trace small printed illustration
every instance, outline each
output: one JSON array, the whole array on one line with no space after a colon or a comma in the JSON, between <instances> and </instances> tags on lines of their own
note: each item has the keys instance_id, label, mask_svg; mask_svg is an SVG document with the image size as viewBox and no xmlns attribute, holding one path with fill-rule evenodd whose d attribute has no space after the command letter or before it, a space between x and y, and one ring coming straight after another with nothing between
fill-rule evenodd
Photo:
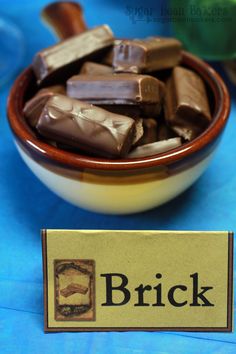
<instances>
[{"instance_id":1,"label":"small printed illustration","mask_svg":"<svg viewBox=\"0 0 236 354\"><path fill-rule=\"evenodd\" d=\"M95 320L95 262L92 260L75 259L77 260L55 260L54 263L55 289L55 320L60 321L91 321Z\"/></svg>"}]
</instances>

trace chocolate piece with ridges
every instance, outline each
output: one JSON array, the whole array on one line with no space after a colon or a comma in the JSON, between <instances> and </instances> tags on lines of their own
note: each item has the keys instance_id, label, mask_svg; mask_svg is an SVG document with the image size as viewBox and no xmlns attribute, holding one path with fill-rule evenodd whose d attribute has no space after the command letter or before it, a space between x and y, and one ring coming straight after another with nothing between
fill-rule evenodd
<instances>
[{"instance_id":1,"label":"chocolate piece with ridges","mask_svg":"<svg viewBox=\"0 0 236 354\"><path fill-rule=\"evenodd\" d=\"M108 75L77 75L70 78L67 82L67 95L74 98L98 105L134 105L139 106L143 109L150 107L154 110L156 115L160 111L165 89L165 85L159 80L148 75L112 74Z\"/></svg>"},{"instance_id":2,"label":"chocolate piece with ridges","mask_svg":"<svg viewBox=\"0 0 236 354\"><path fill-rule=\"evenodd\" d=\"M161 70L174 67L174 66L178 65L182 57L181 49L182 47L181 43L178 40L171 38L152 37L145 40L123 40L118 44L114 46L113 53L113 64L114 72L148 73L157 70Z\"/></svg>"},{"instance_id":3,"label":"chocolate piece with ridges","mask_svg":"<svg viewBox=\"0 0 236 354\"><path fill-rule=\"evenodd\" d=\"M39 52L35 56L33 60L33 68L39 83L46 80L56 81L59 80L65 80L71 76L75 72L79 70L79 66L81 65L83 60L93 57L94 58L101 56L102 51L108 48L113 44L114 38L109 26L103 25L93 29L72 37Z\"/></svg>"},{"instance_id":4,"label":"chocolate piece with ridges","mask_svg":"<svg viewBox=\"0 0 236 354\"><path fill-rule=\"evenodd\" d=\"M49 98L58 93L61 94L65 94L65 87L61 85L57 85L49 87L39 90L35 96L28 101L26 103L23 110L24 114L27 119L28 123L33 127L35 127L41 114L44 107Z\"/></svg>"},{"instance_id":5,"label":"chocolate piece with ridges","mask_svg":"<svg viewBox=\"0 0 236 354\"><path fill-rule=\"evenodd\" d=\"M105 65L93 62L85 62L82 66L80 70L79 74L92 75L100 75L111 74L113 71L111 66Z\"/></svg>"},{"instance_id":6,"label":"chocolate piece with ridges","mask_svg":"<svg viewBox=\"0 0 236 354\"><path fill-rule=\"evenodd\" d=\"M177 137L179 138L174 138L143 145L137 147L133 150L127 155L127 158L135 158L146 157L166 152L170 150L178 147L181 146L181 138Z\"/></svg>"},{"instance_id":7,"label":"chocolate piece with ridges","mask_svg":"<svg viewBox=\"0 0 236 354\"><path fill-rule=\"evenodd\" d=\"M61 143L78 148L86 152L101 156L113 158L117 157L121 157L127 154L130 149L134 136L135 123L133 119L124 116L116 115L98 107L60 95L55 95L49 99L41 115L36 127L39 133L43 136Z\"/></svg>"},{"instance_id":8,"label":"chocolate piece with ridges","mask_svg":"<svg viewBox=\"0 0 236 354\"><path fill-rule=\"evenodd\" d=\"M166 121L177 134L187 140L191 140L199 135L207 126L212 120L205 86L203 81L200 76L191 70L181 67L175 67L172 74L167 83L166 95L164 108Z\"/></svg>"},{"instance_id":9,"label":"chocolate piece with ridges","mask_svg":"<svg viewBox=\"0 0 236 354\"><path fill-rule=\"evenodd\" d=\"M72 2L68 2L64 1L60 2L57 1L50 4L45 7L42 12L41 15L44 21L50 25L55 32L56 32L60 39L66 39L77 34L84 32L87 28L83 18L83 12L82 8L78 3Z\"/></svg>"}]
</instances>

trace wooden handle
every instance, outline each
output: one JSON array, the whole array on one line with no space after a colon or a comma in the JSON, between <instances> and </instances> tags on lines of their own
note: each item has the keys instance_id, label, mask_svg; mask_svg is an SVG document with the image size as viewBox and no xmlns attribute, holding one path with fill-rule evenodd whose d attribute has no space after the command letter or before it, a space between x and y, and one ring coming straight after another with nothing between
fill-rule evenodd
<instances>
[{"instance_id":1,"label":"wooden handle","mask_svg":"<svg viewBox=\"0 0 236 354\"><path fill-rule=\"evenodd\" d=\"M58 37L62 40L66 39L74 35L79 34L83 32L87 29L83 16L83 11L81 6L79 3L71 2L53 2L45 7L42 11L41 15L43 19L56 33Z\"/></svg>"}]
</instances>

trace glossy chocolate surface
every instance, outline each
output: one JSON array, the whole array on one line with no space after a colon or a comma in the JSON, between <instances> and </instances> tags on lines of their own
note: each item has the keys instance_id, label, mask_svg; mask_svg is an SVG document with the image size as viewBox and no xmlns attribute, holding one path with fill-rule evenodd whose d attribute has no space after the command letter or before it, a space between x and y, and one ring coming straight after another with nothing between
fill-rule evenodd
<instances>
[{"instance_id":1,"label":"glossy chocolate surface","mask_svg":"<svg viewBox=\"0 0 236 354\"><path fill-rule=\"evenodd\" d=\"M135 121L128 117L116 115L94 106L62 95L55 95L48 100L40 117L36 127L40 134L47 138L66 145L78 148L86 152L111 158L116 157L121 157L127 154L130 149L134 137Z\"/></svg>"},{"instance_id":2,"label":"glossy chocolate surface","mask_svg":"<svg viewBox=\"0 0 236 354\"><path fill-rule=\"evenodd\" d=\"M88 61L83 64L80 71L80 74L91 75L100 75L111 74L113 71L111 66L106 65Z\"/></svg>"},{"instance_id":3,"label":"glossy chocolate surface","mask_svg":"<svg viewBox=\"0 0 236 354\"><path fill-rule=\"evenodd\" d=\"M167 122L177 134L187 140L191 140L198 136L207 126L212 121L205 84L202 79L198 74L191 70L179 66L174 68L171 76L167 83L166 87L165 110L165 118Z\"/></svg>"},{"instance_id":4,"label":"glossy chocolate surface","mask_svg":"<svg viewBox=\"0 0 236 354\"><path fill-rule=\"evenodd\" d=\"M74 76L67 81L67 95L71 97L86 101L96 105L132 105L141 106L143 111L147 110L147 114L153 113L158 114L161 108L164 94L164 84L159 80L148 75L112 74L108 75L78 75Z\"/></svg>"},{"instance_id":5,"label":"glossy chocolate surface","mask_svg":"<svg viewBox=\"0 0 236 354\"><path fill-rule=\"evenodd\" d=\"M91 56L95 58L100 55L102 50L108 48L113 44L114 40L113 34L109 26L103 25L74 36L46 49L42 50L35 55L32 66L39 84L46 80L48 81L59 81L61 82L71 76L77 69L77 72L82 61Z\"/></svg>"},{"instance_id":6,"label":"glossy chocolate surface","mask_svg":"<svg viewBox=\"0 0 236 354\"><path fill-rule=\"evenodd\" d=\"M171 68L180 63L182 55L181 48L182 50L182 45L178 40L171 38L152 37L144 40L124 40L119 43L114 47L113 58L113 67L115 72L148 73L156 70L160 70L164 69Z\"/></svg>"},{"instance_id":7,"label":"glossy chocolate surface","mask_svg":"<svg viewBox=\"0 0 236 354\"><path fill-rule=\"evenodd\" d=\"M54 85L56 86L52 86L39 90L36 95L27 102L26 103L23 110L24 114L27 119L28 123L33 127L35 127L41 114L44 107L49 98L58 93L61 94L65 94L65 87L61 85Z\"/></svg>"}]
</instances>

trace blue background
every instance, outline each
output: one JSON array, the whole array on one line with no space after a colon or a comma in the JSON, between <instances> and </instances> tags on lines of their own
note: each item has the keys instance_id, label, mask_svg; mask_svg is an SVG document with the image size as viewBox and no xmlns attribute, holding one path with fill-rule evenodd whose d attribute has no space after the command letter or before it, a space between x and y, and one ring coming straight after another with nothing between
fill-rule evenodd
<instances>
[{"instance_id":1,"label":"blue background","mask_svg":"<svg viewBox=\"0 0 236 354\"><path fill-rule=\"evenodd\" d=\"M6 100L14 78L0 90L0 234L0 352L5 354L46 353L54 354L61 353L75 354L82 353L120 353L129 354L156 353L160 354L181 353L236 353L236 334L192 333L77 333L43 334L43 300L40 228L99 229L210 230L235 230L236 220L235 202L236 198L236 130L235 117L236 105L235 88L226 80L232 96L232 109L229 122L219 148L210 166L198 182L182 195L164 206L144 213L126 216L107 216L91 213L72 206L63 201L53 194L37 180L24 164L16 151L6 117ZM138 21L134 24L127 14L127 6L157 6L154 1L145 1L145 5L136 1L110 1L106 0L90 1L80 1L85 9L85 17L89 27L104 23L109 23L118 37L140 37L167 32L166 26L153 22ZM55 42L55 37L42 24L39 17L40 8L48 2L42 0L0 1L0 14L8 16L20 27L25 37L25 56L22 68L28 65L36 51ZM217 71L221 71L220 65L216 64Z\"/></svg>"}]
</instances>

